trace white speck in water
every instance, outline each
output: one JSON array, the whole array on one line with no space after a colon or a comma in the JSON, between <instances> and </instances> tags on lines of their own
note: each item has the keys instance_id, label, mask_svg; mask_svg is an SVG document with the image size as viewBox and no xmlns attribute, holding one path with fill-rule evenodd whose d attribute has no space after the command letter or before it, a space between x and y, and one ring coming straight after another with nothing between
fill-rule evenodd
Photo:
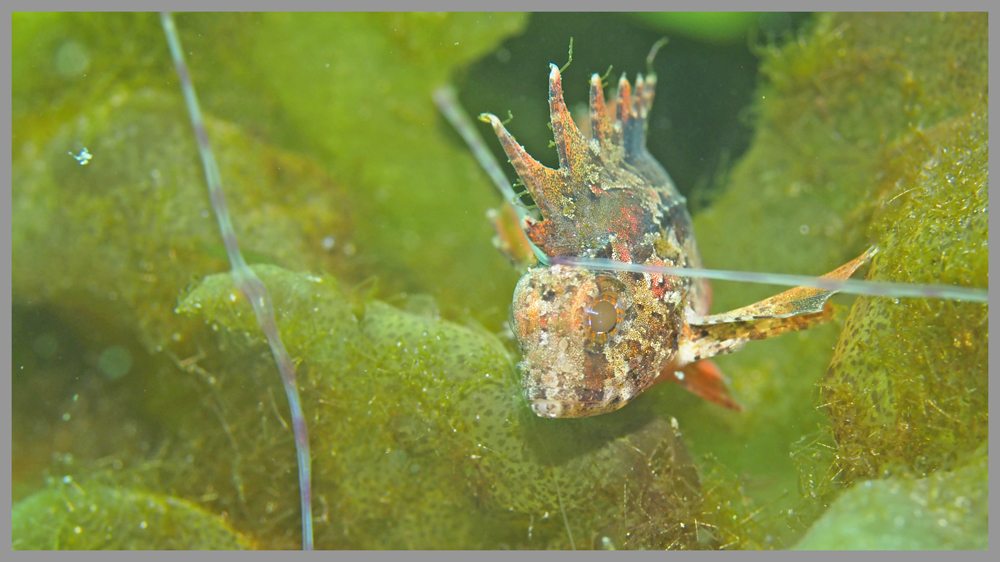
<instances>
[{"instance_id":1,"label":"white speck in water","mask_svg":"<svg viewBox=\"0 0 1000 562\"><path fill-rule=\"evenodd\" d=\"M82 533L82 529L80 526L76 526L75 528L74 526L74 533L76 534L80 534Z\"/></svg>"},{"instance_id":2,"label":"white speck in water","mask_svg":"<svg viewBox=\"0 0 1000 562\"><path fill-rule=\"evenodd\" d=\"M231 302L235 303L237 299L237 297L235 293L230 293L229 297Z\"/></svg>"},{"instance_id":3,"label":"white speck in water","mask_svg":"<svg viewBox=\"0 0 1000 562\"><path fill-rule=\"evenodd\" d=\"M799 227L800 234L806 235L809 234L810 230L809 226L805 224L804 224Z\"/></svg>"},{"instance_id":4,"label":"white speck in water","mask_svg":"<svg viewBox=\"0 0 1000 562\"><path fill-rule=\"evenodd\" d=\"M678 380L683 381L685 377L684 373L681 371L675 371L675 376Z\"/></svg>"},{"instance_id":5,"label":"white speck in water","mask_svg":"<svg viewBox=\"0 0 1000 562\"><path fill-rule=\"evenodd\" d=\"M333 236L327 236L322 239L322 247L326 250L330 250L334 248L336 241Z\"/></svg>"},{"instance_id":6,"label":"white speck in water","mask_svg":"<svg viewBox=\"0 0 1000 562\"><path fill-rule=\"evenodd\" d=\"M141 529L145 529L149 526L148 525L146 521L141 521L143 522L140 522L139 526Z\"/></svg>"},{"instance_id":7,"label":"white speck in water","mask_svg":"<svg viewBox=\"0 0 1000 562\"><path fill-rule=\"evenodd\" d=\"M64 421L69 421L71 418L71 414L67 412L68 413L64 413L61 418Z\"/></svg>"},{"instance_id":8,"label":"white speck in water","mask_svg":"<svg viewBox=\"0 0 1000 562\"><path fill-rule=\"evenodd\" d=\"M87 148L83 147L82 151L77 156L70 151L67 153L72 156L82 167L88 164L92 157L92 154L88 152Z\"/></svg>"}]
</instances>

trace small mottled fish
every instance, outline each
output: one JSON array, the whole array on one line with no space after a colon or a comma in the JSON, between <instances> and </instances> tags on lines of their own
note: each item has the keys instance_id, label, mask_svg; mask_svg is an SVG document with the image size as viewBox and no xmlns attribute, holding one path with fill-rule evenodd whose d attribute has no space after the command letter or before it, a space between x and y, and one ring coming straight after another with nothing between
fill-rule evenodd
<instances>
[{"instance_id":1,"label":"small mottled fish","mask_svg":"<svg viewBox=\"0 0 1000 562\"><path fill-rule=\"evenodd\" d=\"M551 64L549 78L550 118L559 160L559 169L547 168L528 154L495 115L483 114L479 118L491 125L515 170L540 210L541 220L522 211L517 219L541 264L526 272L515 288L511 313L512 327L520 345L523 395L537 415L544 417L584 417L617 410L655 384L668 380L729 409L740 410L712 357L737 351L751 340L767 338L825 323L832 317L831 295L842 290L863 294L957 298L985 300L985 291L938 285L925 286L847 281L850 276L877 252L876 247L821 278L703 270L685 202L662 166L645 149L645 129L656 83L651 64L659 43L649 55L649 77L637 76L634 86L622 75L614 102L606 103L600 76L594 74L590 81L590 139L584 136L570 115L563 98L560 69ZM723 314L709 315L710 278L801 285L770 298ZM475 153L510 201L509 188L496 178L496 164L480 150ZM468 125L455 118L439 93L434 99L468 141ZM516 236L508 235L501 248L516 246ZM494 224L500 237L511 229L500 222Z\"/></svg>"}]
</instances>

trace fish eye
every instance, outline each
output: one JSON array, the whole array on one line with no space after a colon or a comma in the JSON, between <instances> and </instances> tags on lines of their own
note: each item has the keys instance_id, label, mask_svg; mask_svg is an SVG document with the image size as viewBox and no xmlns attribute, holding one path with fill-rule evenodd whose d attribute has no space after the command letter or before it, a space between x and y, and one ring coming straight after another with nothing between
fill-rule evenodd
<instances>
[{"instance_id":1,"label":"fish eye","mask_svg":"<svg viewBox=\"0 0 1000 562\"><path fill-rule=\"evenodd\" d=\"M608 295L603 295L590 306L585 309L587 321L587 333L591 340L600 343L606 342L608 338L614 331L618 324L622 319L622 310L618 307L615 297Z\"/></svg>"}]
</instances>

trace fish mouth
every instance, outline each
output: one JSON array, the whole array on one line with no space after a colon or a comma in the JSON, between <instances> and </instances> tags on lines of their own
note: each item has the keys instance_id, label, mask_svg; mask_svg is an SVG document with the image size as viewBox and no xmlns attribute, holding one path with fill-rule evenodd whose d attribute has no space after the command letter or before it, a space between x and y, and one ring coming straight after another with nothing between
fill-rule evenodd
<instances>
[{"instance_id":1,"label":"fish mouth","mask_svg":"<svg viewBox=\"0 0 1000 562\"><path fill-rule=\"evenodd\" d=\"M531 402L530 405L535 414L540 417L547 418L556 418L561 417L563 406L561 402L545 399L539 399Z\"/></svg>"},{"instance_id":2,"label":"fish mouth","mask_svg":"<svg viewBox=\"0 0 1000 562\"><path fill-rule=\"evenodd\" d=\"M619 399L616 392L607 397L607 392L587 391L595 395L590 399L581 399L580 390L570 391L566 389L548 388L525 389L524 396L532 410L537 416L544 418L572 418L589 417L619 409L625 402Z\"/></svg>"}]
</instances>

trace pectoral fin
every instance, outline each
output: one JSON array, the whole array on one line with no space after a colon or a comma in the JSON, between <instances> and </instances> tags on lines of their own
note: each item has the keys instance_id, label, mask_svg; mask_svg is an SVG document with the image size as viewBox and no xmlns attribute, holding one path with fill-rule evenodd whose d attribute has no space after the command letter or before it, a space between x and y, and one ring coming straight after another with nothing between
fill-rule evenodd
<instances>
[{"instance_id":1,"label":"pectoral fin","mask_svg":"<svg viewBox=\"0 0 1000 562\"><path fill-rule=\"evenodd\" d=\"M796 287L777 295L742 308L720 314L707 316L698 321L696 325L704 325L733 322L745 322L751 320L769 318L773 319L823 313L825 304L836 291L809 287ZM867 262L877 250L873 247L860 256L822 277L830 279L847 279L862 265Z\"/></svg>"},{"instance_id":2,"label":"pectoral fin","mask_svg":"<svg viewBox=\"0 0 1000 562\"><path fill-rule=\"evenodd\" d=\"M690 335L688 345L688 359L694 361L736 351L748 341L773 337L787 332L801 330L826 322L832 317L833 311L828 301L836 291L809 287L797 287L746 307L724 313L689 320ZM871 247L864 254L822 277L833 279L847 279L877 251Z\"/></svg>"},{"instance_id":3,"label":"pectoral fin","mask_svg":"<svg viewBox=\"0 0 1000 562\"><path fill-rule=\"evenodd\" d=\"M678 371L671 367L664 370L655 382L672 382L677 384L696 395L731 410L742 411L742 406L733 399L728 388L726 378L721 372L716 364L710 360L701 360L686 365Z\"/></svg>"},{"instance_id":4,"label":"pectoral fin","mask_svg":"<svg viewBox=\"0 0 1000 562\"><path fill-rule=\"evenodd\" d=\"M721 314L690 320L686 333L679 347L679 360L686 363L679 371L674 365L665 369L656 381L667 380L679 384L690 391L722 406L736 410L742 409L730 395L721 372L708 358L735 352L751 340L764 339L792 331L805 329L829 320L833 314L832 305L827 302L836 291L807 287L797 287L749 306ZM847 279L877 251L873 248L853 260L822 277L841 279Z\"/></svg>"}]
</instances>

